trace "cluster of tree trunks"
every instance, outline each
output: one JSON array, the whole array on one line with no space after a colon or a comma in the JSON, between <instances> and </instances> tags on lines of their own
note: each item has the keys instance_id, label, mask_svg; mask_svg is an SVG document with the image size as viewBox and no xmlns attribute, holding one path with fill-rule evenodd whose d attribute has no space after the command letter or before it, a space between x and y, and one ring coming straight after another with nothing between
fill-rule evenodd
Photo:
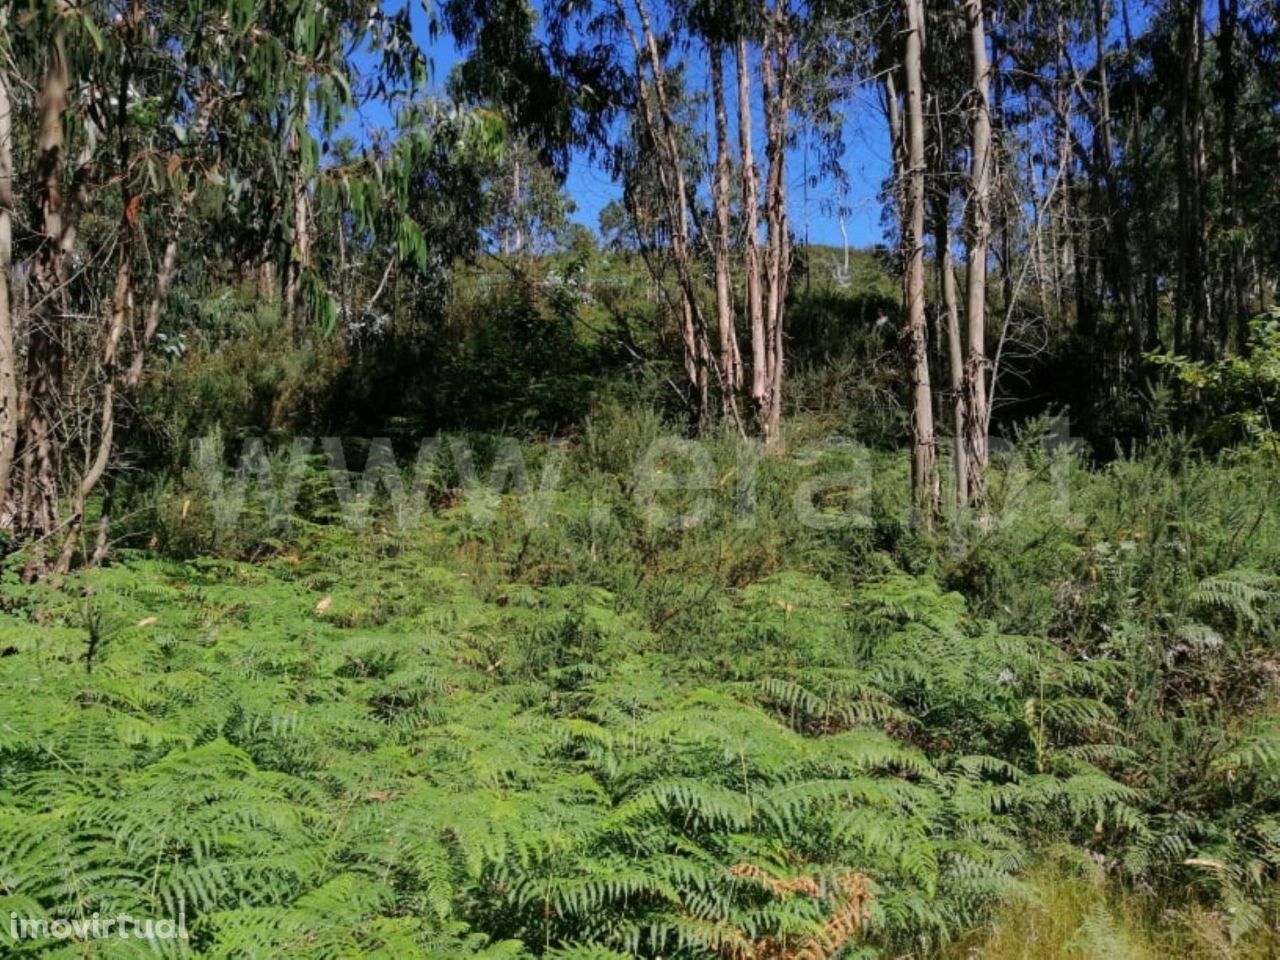
<instances>
[{"instance_id":1,"label":"cluster of tree trunks","mask_svg":"<svg viewBox=\"0 0 1280 960\"><path fill-rule=\"evenodd\" d=\"M988 45L982 0L969 0L965 5L971 56L970 125L971 139L966 208L967 275L963 330L952 250L948 185L933 190L932 223L942 305L939 312L946 330L950 394L953 405L955 489L959 506L981 506L985 499L990 419L987 377L987 270L992 229L991 197L994 160ZM926 150L929 123L924 64L928 38L924 0L903 0L901 62L884 76L886 112L892 144L896 201L899 208L903 267L904 336L907 342L911 384L913 498L920 523L931 527L942 507L942 492L935 421L935 394L930 371L926 301L926 228L929 194L926 177L930 173ZM897 74L902 78L903 95L898 92Z\"/></svg>"},{"instance_id":2,"label":"cluster of tree trunks","mask_svg":"<svg viewBox=\"0 0 1280 960\"><path fill-rule=\"evenodd\" d=\"M714 117L709 183L714 223L696 223L695 188L688 181L689 158L682 144L682 130L674 115L661 37L645 0L633 0L633 10L618 0L617 12L630 37L635 60L635 105L640 128L656 152L657 179L668 243L666 253L677 279L676 305L693 420L700 429L710 424L718 395L720 413L744 433L753 421L766 443L775 444L781 431L785 361L785 320L792 262L786 164L792 106L794 44L792 14L784 0L761 9L759 21L705 37ZM738 155L731 151L726 54L731 47L734 55ZM753 139L754 105L764 118L764 179ZM714 278L709 299L699 281L698 255L707 250ZM739 316L743 316L749 345L749 363L740 341ZM735 199L740 206L741 220L735 236L732 212ZM716 329L708 322L707 298ZM732 186L736 170L739 190ZM742 277L740 292L734 277Z\"/></svg>"},{"instance_id":3,"label":"cluster of tree trunks","mask_svg":"<svg viewBox=\"0 0 1280 960\"><path fill-rule=\"evenodd\" d=\"M939 433L951 432L957 503L982 509L986 502L992 403L1003 360L1023 329L1038 323L1057 360L1103 397L1137 396L1150 351L1174 350L1197 359L1248 348L1249 318L1269 306L1274 288L1280 197L1264 162L1274 151L1276 26L1259 5L1216 0L1216 20L1203 0L1160 0L1135 43L1126 0L1095 0L1077 5L898 0L888 8L859 4L822 8L775 0L721 7L652 0L600 0L586 33L628 39L599 75L623 86L643 188L629 193L633 216L656 239L643 249L678 339L691 422L702 430L718 418L776 444L782 429L792 251L787 160L801 116L816 126L837 116L843 78L881 79L890 131L912 416L913 493L923 523L931 524L943 505ZM228 231L272 248L252 258L264 297L280 301L293 324L324 294L312 261L337 240L340 277L347 276L347 232L326 227L356 217L355 206L321 198L313 128L333 126L352 96L349 34L407 49L393 17L358 10L345 19L314 0L298 5L310 28L266 2L248 12L292 53L262 75L235 71L262 48L252 31L187 29L206 12L196 0L138 0L116 7L59 0L18 17L0 8L0 529L29 547L34 567L59 571L102 550L117 456L163 316L197 189L233 169L253 224ZM678 55L705 58L711 121L704 132L691 117ZM512 171L510 253L526 244L513 212L537 169ZM455 31L510 12L453 1ZM544 53L521 19L502 38L520 34L514 53ZM99 494L104 506L96 545L83 529ZM393 230L409 218L397 190L377 195L394 209ZM366 210L358 232L369 236L386 226ZM397 276L392 258L368 304ZM548 11L548 21L577 15L572 5ZM242 17L246 5L227 3L218 16ZM371 159L365 172L380 183L382 167ZM415 133L401 129L392 154ZM144 120L158 103L164 119Z\"/></svg>"},{"instance_id":4,"label":"cluster of tree trunks","mask_svg":"<svg viewBox=\"0 0 1280 960\"><path fill-rule=\"evenodd\" d=\"M1076 7L1003 5L971 0L954 7L902 0L881 45L879 70L893 150L893 198L898 218L905 318L903 328L911 385L915 501L926 523L939 512L938 423L950 424L956 500L961 507L984 505L992 399L1006 350L1057 351L1077 379L1085 429L1114 415L1115 399L1135 396L1152 373L1151 351L1201 359L1249 349L1249 319L1268 308L1272 296L1258 257L1268 229L1243 200L1241 96L1246 83L1255 98L1275 98L1276 83L1264 74L1273 25L1235 0L1217 0L1216 24L1200 0L1174 0L1158 5L1146 28L1160 52L1145 54L1134 40L1128 4L1097 0ZM1249 189L1256 202L1276 203L1273 186L1255 176ZM957 266L952 215L958 209L965 254ZM927 282L930 244L937 282ZM1017 338L1032 329L1038 347ZM1270 134L1255 124L1254 141Z\"/></svg>"}]
</instances>

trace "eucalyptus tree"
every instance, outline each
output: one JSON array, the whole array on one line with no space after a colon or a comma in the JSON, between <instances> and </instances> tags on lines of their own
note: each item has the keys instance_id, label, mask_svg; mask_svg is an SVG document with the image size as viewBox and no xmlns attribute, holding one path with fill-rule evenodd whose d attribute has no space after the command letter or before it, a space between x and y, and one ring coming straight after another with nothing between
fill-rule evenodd
<instances>
[{"instance_id":1,"label":"eucalyptus tree","mask_svg":"<svg viewBox=\"0 0 1280 960\"><path fill-rule=\"evenodd\" d=\"M691 7L691 23L705 43L714 122L714 159L709 180L714 222L709 232L714 276L716 325L719 338L719 361L725 385L722 392L723 414L736 420L740 418L737 395L744 385L744 365L738 339L733 281L733 174L734 162L729 133L729 101L726 84L725 52L744 43L745 24L737 22L740 11L733 4L701 3ZM742 162L743 212L752 222L743 229L743 272L748 308L748 323L754 337L762 317L758 267L754 156L751 148L750 99L744 52L739 57L738 85L739 123ZM752 397L763 393L763 371L758 384L753 378Z\"/></svg>"},{"instance_id":2,"label":"eucalyptus tree","mask_svg":"<svg viewBox=\"0 0 1280 960\"><path fill-rule=\"evenodd\" d=\"M18 436L19 400L18 361L10 278L12 264L14 208L12 134L12 99L9 92L9 76L0 69L0 525L4 519L6 498ZM4 6L0 11L0 38L8 38L9 6ZM10 51L4 50L6 60Z\"/></svg>"},{"instance_id":3,"label":"eucalyptus tree","mask_svg":"<svg viewBox=\"0 0 1280 960\"><path fill-rule=\"evenodd\" d=\"M267 263L310 317L334 321L333 296L311 264L310 208L324 147L363 97L405 102L423 88L429 64L413 39L409 12L388 13L378 3L256 0L210 4L201 0L103 0L73 5L59 0L28 0L15 8L8 33L14 145L31 144L29 195L32 239L18 251L31 267L27 306L16 325L27 358L24 371L10 371L23 391L18 433L18 467L0 514L18 539L31 545L30 572L67 569L82 546L80 534L90 501L115 459L118 436L143 380L173 281L239 255ZM425 127L390 151L372 152L345 171L323 173L357 201L349 206L360 230L372 229L387 220L387 209L406 211L408 181ZM422 254L411 223L392 215L405 254ZM269 253L247 249L246 236Z\"/></svg>"},{"instance_id":4,"label":"eucalyptus tree","mask_svg":"<svg viewBox=\"0 0 1280 960\"><path fill-rule=\"evenodd\" d=\"M561 0L543 6L541 21L519 0L490 4L453 0L444 9L470 56L460 73L525 124L529 110L518 103L527 91L541 96L562 142L613 156L612 171L622 184L632 240L651 238L640 246L675 319L693 421L705 428L718 394L722 414L745 431L748 405L759 433L770 443L779 438L783 407L787 311L792 263L787 160L794 139L800 54L825 23L825 5L794 5L788 0L598 0ZM704 125L688 112L693 95L689 63L704 62L713 119ZM608 121L620 109L628 118L611 141ZM744 314L749 347L740 344L739 313ZM756 139L756 117L763 119L763 143ZM730 58L736 83L727 82Z\"/></svg>"},{"instance_id":5,"label":"eucalyptus tree","mask_svg":"<svg viewBox=\"0 0 1280 960\"><path fill-rule=\"evenodd\" d=\"M990 208L993 156L989 66L983 0L967 0L965 8L970 35L973 85L972 145L970 159L967 303L966 309L967 333L963 378L964 460L968 473L965 488L968 498L979 504L984 500L988 459L987 437L990 424L988 411L986 337L987 313L987 265L991 226Z\"/></svg>"},{"instance_id":6,"label":"eucalyptus tree","mask_svg":"<svg viewBox=\"0 0 1280 960\"><path fill-rule=\"evenodd\" d=\"M941 496L933 415L933 399L928 357L925 309L925 226L926 190L924 59L926 28L924 3L920 0L903 0L904 21L902 66L904 79L904 104L900 131L902 164L901 172L905 179L903 214L903 245L906 262L904 277L904 299L909 347L912 391L912 474L913 499L923 526L930 527L939 511Z\"/></svg>"},{"instance_id":7,"label":"eucalyptus tree","mask_svg":"<svg viewBox=\"0 0 1280 960\"><path fill-rule=\"evenodd\" d=\"M793 256L788 195L787 153L793 141L797 61L807 35L821 22L783 0L760 3L674 3L664 8L662 37L657 35L647 0L633 0L639 42L634 46L639 63L642 50L656 92L663 89L663 48L701 49L705 53L713 110L710 157L704 161L714 221L710 226L698 222L697 237L709 251L712 266L718 349L714 354L715 385L722 395L724 413L742 427L737 394L745 388L759 433L770 446L780 439L785 379L785 330ZM672 254L678 266L690 256L681 226L683 207L695 211L692 192L682 195L682 178L661 93L657 97L668 166L665 182L671 185ZM681 282L695 324L685 342L711 356L696 284ZM725 54L731 48L735 54L737 157L732 156ZM736 299L732 278L742 275L742 297L750 346L749 377L738 338ZM740 212L739 259L734 257L732 204L737 198ZM763 117L763 159L757 152L754 130L756 113ZM636 103L645 119L644 79L640 77ZM625 24L629 14L621 2L616 6ZM659 125L648 118L645 126L656 131ZM736 168L740 189L731 183Z\"/></svg>"},{"instance_id":8,"label":"eucalyptus tree","mask_svg":"<svg viewBox=\"0 0 1280 960\"><path fill-rule=\"evenodd\" d=\"M986 340L988 316L987 280L995 156L990 95L991 70L983 6L979 0L971 0L961 8L902 0L895 15L885 20L878 31L876 63L892 150L892 200L900 230L905 332L911 381L913 492L919 518L928 527L942 505L934 411L950 399L954 429L953 457L957 504L979 503L983 499L989 425ZM953 256L952 208L957 193L962 197L967 251L963 325L960 293ZM950 391L935 391L928 316L938 317L934 338L946 342ZM926 239L932 234L939 308L927 310ZM959 173L967 155L967 174Z\"/></svg>"}]
</instances>

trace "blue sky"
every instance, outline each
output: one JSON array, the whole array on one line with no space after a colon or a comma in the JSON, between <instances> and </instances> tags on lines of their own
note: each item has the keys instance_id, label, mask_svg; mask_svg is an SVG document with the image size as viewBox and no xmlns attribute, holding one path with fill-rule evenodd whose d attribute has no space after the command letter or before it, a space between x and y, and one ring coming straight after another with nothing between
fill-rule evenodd
<instances>
[{"instance_id":1,"label":"blue sky","mask_svg":"<svg viewBox=\"0 0 1280 960\"><path fill-rule=\"evenodd\" d=\"M888 169L889 151L886 134L874 90L864 88L855 92L846 110L850 116L845 126L846 149L842 162L848 176L848 190L841 204L835 184L826 182L805 186L805 171L817 169L816 153L807 146L803 130L788 158L789 197L793 228L799 242L839 245L842 241L840 219L834 212L839 206L845 209L844 225L851 247L869 246L882 240L881 208L876 196ZM584 156L573 157L565 189L578 207L573 219L595 230L598 226L600 209L620 196L620 190L603 169L588 162ZM462 56L447 32L433 39L427 27L427 18L421 7L411 3L415 35L433 63L434 85L439 89ZM355 126L367 135L370 129L387 126L388 116L385 106L367 104ZM689 71L689 84L705 86L706 79L700 64Z\"/></svg>"},{"instance_id":2,"label":"blue sky","mask_svg":"<svg viewBox=\"0 0 1280 960\"><path fill-rule=\"evenodd\" d=\"M842 106L846 116L843 129L845 149L840 163L846 174L846 191L841 197L835 182L806 183L806 172L817 169L816 151L809 148L804 129L797 131L797 142L788 156L788 191L793 228L798 240L840 246L843 232L852 247L867 247L883 241L882 210L877 194L890 169L888 134L875 87L863 84L850 90ZM577 207L574 219L594 230L598 228L599 212L610 202L620 196L620 189L602 169L589 163L585 156L574 156L565 188ZM416 38L433 62L434 86L440 90L462 55L447 32L432 38L425 7L432 0L387 0L409 4ZM390 123L386 104L368 104L351 130L359 139L366 139L374 129L385 129ZM1128 10L1135 33L1141 33L1149 24L1152 9L1149 0L1136 0ZM704 63L692 62L687 65L686 82L694 94L704 93L707 82ZM1111 45L1116 48L1122 41L1119 17L1111 22ZM756 144L761 145L759 108L757 104ZM730 109L733 113L734 83L729 78ZM1217 18L1211 13L1208 18L1211 26ZM835 210L844 209L843 219Z\"/></svg>"}]
</instances>

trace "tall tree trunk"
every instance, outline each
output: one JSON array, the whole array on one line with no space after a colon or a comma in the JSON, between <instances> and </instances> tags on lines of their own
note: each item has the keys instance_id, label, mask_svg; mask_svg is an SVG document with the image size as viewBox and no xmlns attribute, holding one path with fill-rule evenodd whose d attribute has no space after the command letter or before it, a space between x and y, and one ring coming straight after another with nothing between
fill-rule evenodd
<instances>
[{"instance_id":1,"label":"tall tree trunk","mask_svg":"<svg viewBox=\"0 0 1280 960\"><path fill-rule=\"evenodd\" d=\"M704 427L709 415L709 374L712 358L692 268L689 229L689 194L679 147L676 124L667 94L665 72L659 47L644 0L635 0L634 4L643 32L643 46L632 32L631 41L639 71L640 61L646 58L653 76L653 98L658 106L658 118L654 117L644 79L639 82L642 115L646 128L666 161L658 166L670 218L672 255L682 295L682 336L686 351L686 367L690 370L696 393L696 415L698 428Z\"/></svg>"},{"instance_id":2,"label":"tall tree trunk","mask_svg":"<svg viewBox=\"0 0 1280 960\"><path fill-rule=\"evenodd\" d=\"M1222 152L1225 225L1228 238L1225 284L1229 309L1225 311L1221 339L1223 352L1228 348L1234 323L1237 349L1242 353L1247 350L1249 334L1245 266L1240 232L1239 175L1239 162L1236 131L1238 111L1239 75L1235 49L1239 18L1238 0L1219 0L1219 51L1222 109Z\"/></svg>"},{"instance_id":3,"label":"tall tree trunk","mask_svg":"<svg viewBox=\"0 0 1280 960\"><path fill-rule=\"evenodd\" d=\"M15 526L19 539L42 540L52 535L57 525L60 440L55 434L64 362L62 303L65 291L65 256L72 232L64 220L64 200L61 181L65 150L62 114L67 104L69 74L60 30L50 41L46 70L37 102L38 125L35 176L40 243L30 273L33 305L29 323L21 445L21 489ZM34 556L27 572L33 574L39 561Z\"/></svg>"},{"instance_id":4,"label":"tall tree trunk","mask_svg":"<svg viewBox=\"0 0 1280 960\"><path fill-rule=\"evenodd\" d=\"M1035 157L1036 151L1029 148L1025 154L1025 165L1031 214L1030 253L1038 301L1043 319L1047 325L1057 319L1051 308L1050 299L1051 270L1045 248L1046 229L1043 216L1045 199L1041 196L1037 179ZM1033 144L1035 134L1032 128L1032 120L1029 114L1024 133L1027 145Z\"/></svg>"},{"instance_id":5,"label":"tall tree trunk","mask_svg":"<svg viewBox=\"0 0 1280 960\"><path fill-rule=\"evenodd\" d=\"M762 84L765 106L768 167L765 200L767 255L765 265L765 328L767 403L762 425L766 445L779 440L785 359L784 354L784 325L791 259L785 167L790 105L790 65L791 47L786 0L778 0L772 13L762 64Z\"/></svg>"},{"instance_id":6,"label":"tall tree trunk","mask_svg":"<svg viewBox=\"0 0 1280 960\"><path fill-rule=\"evenodd\" d=\"M7 525L9 487L19 428L18 412L19 398L16 345L10 281L12 258L12 226L15 201L13 189L12 120L7 72L0 68L0 529ZM0 10L0 32L7 30L8 6Z\"/></svg>"},{"instance_id":7,"label":"tall tree trunk","mask_svg":"<svg viewBox=\"0 0 1280 960\"><path fill-rule=\"evenodd\" d=\"M1078 260L1076 253L1076 229L1074 221L1074 209L1073 140L1070 91L1066 73L1067 43L1061 7L1055 6L1055 61L1054 94L1056 155L1056 176L1062 187L1057 193L1051 218L1054 226L1055 295L1060 299L1057 306L1059 314L1063 312L1061 291L1075 286ZM1077 313L1075 320L1078 326L1080 318Z\"/></svg>"},{"instance_id":8,"label":"tall tree trunk","mask_svg":"<svg viewBox=\"0 0 1280 960\"><path fill-rule=\"evenodd\" d=\"M967 336L964 372L965 438L969 499L976 504L984 503L988 458L989 413L987 404L985 337L987 314L987 262L991 229L990 208L991 165L993 156L989 90L989 76L982 0L968 0L966 8L971 45L974 104L970 180L968 268L967 287Z\"/></svg>"},{"instance_id":9,"label":"tall tree trunk","mask_svg":"<svg viewBox=\"0 0 1280 960\"><path fill-rule=\"evenodd\" d=\"M1006 86L1002 68L1003 58L1001 34L993 28L990 59L987 68L987 80L990 91L987 110L989 126L994 130L989 140L993 142L996 134L1004 141L1007 118L1005 103ZM1013 268L1013 242L1012 233L1013 217L1006 204L1000 205L1004 208L993 212L989 196L987 216L993 222L992 233L998 216L999 238L999 276L1001 287L1001 312L1009 312L1015 298L1015 278ZM989 147L990 152L988 184L995 183L995 166L1000 160L993 147ZM992 0L988 8L992 22L1000 17L1000 0ZM988 21L984 13L984 30Z\"/></svg>"},{"instance_id":10,"label":"tall tree trunk","mask_svg":"<svg viewBox=\"0 0 1280 960\"><path fill-rule=\"evenodd\" d=\"M903 239L906 258L904 289L912 384L913 457L912 462L913 497L920 523L931 529L938 513L941 497L937 463L926 333L924 236L925 220L925 128L922 59L925 27L923 0L904 0L907 27L905 38L904 66L905 82L906 198L903 222Z\"/></svg>"},{"instance_id":11,"label":"tall tree trunk","mask_svg":"<svg viewBox=\"0 0 1280 960\"><path fill-rule=\"evenodd\" d=\"M884 73L883 84L885 114L891 141L892 200L900 228L903 232L900 242L901 248L899 252L905 261L907 252L905 237L908 198L907 197L908 174L906 138L900 103L893 69Z\"/></svg>"},{"instance_id":12,"label":"tall tree trunk","mask_svg":"<svg viewBox=\"0 0 1280 960\"><path fill-rule=\"evenodd\" d=\"M953 422L952 466L955 484L955 504L962 509L968 502L968 475L964 427L966 420L965 399L963 387L964 352L960 301L952 251L951 206L955 177L949 153L944 143L945 122L939 97L934 93L927 97L931 128L937 132L937 139L925 153L930 162L927 214L935 246L936 287L941 297L941 308L931 311L936 317L935 331L936 353L933 370L940 372L945 368L949 376L948 390L938 390L935 420L943 416L943 409L950 403ZM894 139L894 172L897 179L904 164L901 154L901 119L897 112L896 102L892 102L889 117L890 129ZM885 83L892 91L893 81L891 73Z\"/></svg>"},{"instance_id":13,"label":"tall tree trunk","mask_svg":"<svg viewBox=\"0 0 1280 960\"><path fill-rule=\"evenodd\" d=\"M294 326L295 337L301 330L300 302L303 277L311 262L311 244L310 201L306 179L300 171L296 175L292 197L293 219L293 238L287 270L284 295L287 312Z\"/></svg>"},{"instance_id":14,"label":"tall tree trunk","mask_svg":"<svg viewBox=\"0 0 1280 960\"><path fill-rule=\"evenodd\" d=\"M765 328L759 241L758 169L753 146L750 79L747 42L740 35L736 42L736 65L738 96L738 128L742 183L743 231L743 266L746 310L751 339L752 362L751 367L751 397L758 419L764 416L768 390Z\"/></svg>"},{"instance_id":15,"label":"tall tree trunk","mask_svg":"<svg viewBox=\"0 0 1280 960\"><path fill-rule=\"evenodd\" d=\"M714 268L717 323L719 336L720 364L723 381L722 400L725 414L737 422L737 394L742 385L743 373L736 332L730 264L730 167L727 110L723 71L723 47L720 41L712 41L709 50L715 120L716 153L712 183L712 193L716 227L712 245Z\"/></svg>"},{"instance_id":16,"label":"tall tree trunk","mask_svg":"<svg viewBox=\"0 0 1280 960\"><path fill-rule=\"evenodd\" d=\"M1094 32L1099 91L1098 96L1098 112L1100 132L1101 166L1107 194L1108 222L1112 230L1111 256L1108 260L1113 288L1122 298L1128 337L1130 368L1136 370L1141 362L1143 346L1143 325L1138 295L1138 277L1133 267L1129 239L1129 214L1120 196L1118 179L1115 169L1115 138L1110 99L1109 73L1107 68L1106 41L1110 19L1105 6L1106 0L1093 0Z\"/></svg>"},{"instance_id":17,"label":"tall tree trunk","mask_svg":"<svg viewBox=\"0 0 1280 960\"><path fill-rule=\"evenodd\" d=\"M969 474L966 435L967 416L964 377L964 350L961 329L961 320L954 262L951 252L952 240L948 195L943 191L938 197L934 214L934 231L947 342L954 425L954 443L953 454L957 505L964 508L969 502Z\"/></svg>"},{"instance_id":18,"label":"tall tree trunk","mask_svg":"<svg viewBox=\"0 0 1280 960\"><path fill-rule=\"evenodd\" d=\"M1200 360L1205 352L1207 302L1204 277L1203 240L1203 118L1201 89L1203 72L1203 0L1183 0L1180 30L1182 73L1178 130L1179 164L1179 191L1178 204L1180 265L1176 324L1180 347L1189 342L1191 358Z\"/></svg>"},{"instance_id":19,"label":"tall tree trunk","mask_svg":"<svg viewBox=\"0 0 1280 960\"><path fill-rule=\"evenodd\" d=\"M1193 350L1197 358L1205 358L1208 335L1209 307L1205 273L1206 259L1204 190L1205 150L1203 93L1204 53L1204 0L1195 0L1192 4L1193 26L1192 31L1194 53L1191 89L1192 99L1192 182L1194 187L1191 223L1192 248L1190 254L1192 303L1191 307Z\"/></svg>"},{"instance_id":20,"label":"tall tree trunk","mask_svg":"<svg viewBox=\"0 0 1280 960\"><path fill-rule=\"evenodd\" d=\"M292 183L288 202L292 218L292 229L290 239L288 260L286 265L283 292L287 314L292 325L295 339L301 335L300 299L302 294L302 280L311 263L311 222L310 199L308 191L308 174L305 167L301 144L302 137L300 133L294 133L290 140L290 152L292 159ZM302 124L304 128L310 121L311 108L309 101L302 107Z\"/></svg>"},{"instance_id":21,"label":"tall tree trunk","mask_svg":"<svg viewBox=\"0 0 1280 960\"><path fill-rule=\"evenodd\" d=\"M1149 161L1140 143L1142 108L1139 84L1130 84L1124 147L1125 156L1132 159L1130 164L1134 195L1132 203L1137 215L1129 221L1131 235L1145 236L1149 228L1151 207L1148 169ZM1139 243L1138 264L1130 263L1136 275L1134 280L1144 333L1140 345L1142 349L1158 349L1160 337L1159 322L1159 301L1152 243ZM1136 58L1128 0L1121 0L1120 7L1121 23L1127 57L1132 61Z\"/></svg>"}]
</instances>

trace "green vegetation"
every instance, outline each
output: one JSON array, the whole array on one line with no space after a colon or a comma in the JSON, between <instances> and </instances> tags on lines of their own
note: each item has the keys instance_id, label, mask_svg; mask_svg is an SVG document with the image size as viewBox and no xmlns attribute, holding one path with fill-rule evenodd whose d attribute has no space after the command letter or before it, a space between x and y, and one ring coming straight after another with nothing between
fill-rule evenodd
<instances>
[{"instance_id":1,"label":"green vegetation","mask_svg":"<svg viewBox=\"0 0 1280 960\"><path fill-rule=\"evenodd\" d=\"M1106 2L704 0L0 0L0 957L731 959L1277 958L1280 944L1280 182L1280 28L1272 4L1193 0Z\"/></svg>"},{"instance_id":2,"label":"green vegetation","mask_svg":"<svg viewBox=\"0 0 1280 960\"><path fill-rule=\"evenodd\" d=\"M192 950L216 956L664 955L797 956L804 944L843 955L933 954L999 909L992 956L1050 956L1065 936L1086 956L1121 956L1080 946L1080 937L1145 937L1158 911L1180 911L1207 944L1259 943L1273 922L1280 732L1274 725L1277 582L1252 570L1276 570L1280 542L1269 453L1203 462L1175 442L1097 471L1073 464L1071 522L1049 521L1053 488L1032 458L1004 475L1024 488L999 525L958 552L920 538L896 520L908 494L898 453L878 454L870 522L823 532L796 522L790 495L814 466L801 454L762 462L752 526L737 524L733 495L718 493L705 523L678 531L643 523L622 465L659 422L633 409L603 407L572 445L551 524L529 528L513 495L491 517L442 499L415 529L397 532L385 514L361 535L314 517L298 521L266 554L250 540L182 561L132 553L59 587L9 585L3 630L0 823L5 909L24 915L185 915ZM1036 862L1066 843L1081 875L1036 872ZM1000 907L1048 896L1055 927L1030 933L1042 912ZM719 477L734 469L735 441L710 444ZM206 523L199 504L173 523ZM1119 884L1135 891L1115 901L1100 892ZM26 941L6 949L39 952L48 942Z\"/></svg>"}]
</instances>

